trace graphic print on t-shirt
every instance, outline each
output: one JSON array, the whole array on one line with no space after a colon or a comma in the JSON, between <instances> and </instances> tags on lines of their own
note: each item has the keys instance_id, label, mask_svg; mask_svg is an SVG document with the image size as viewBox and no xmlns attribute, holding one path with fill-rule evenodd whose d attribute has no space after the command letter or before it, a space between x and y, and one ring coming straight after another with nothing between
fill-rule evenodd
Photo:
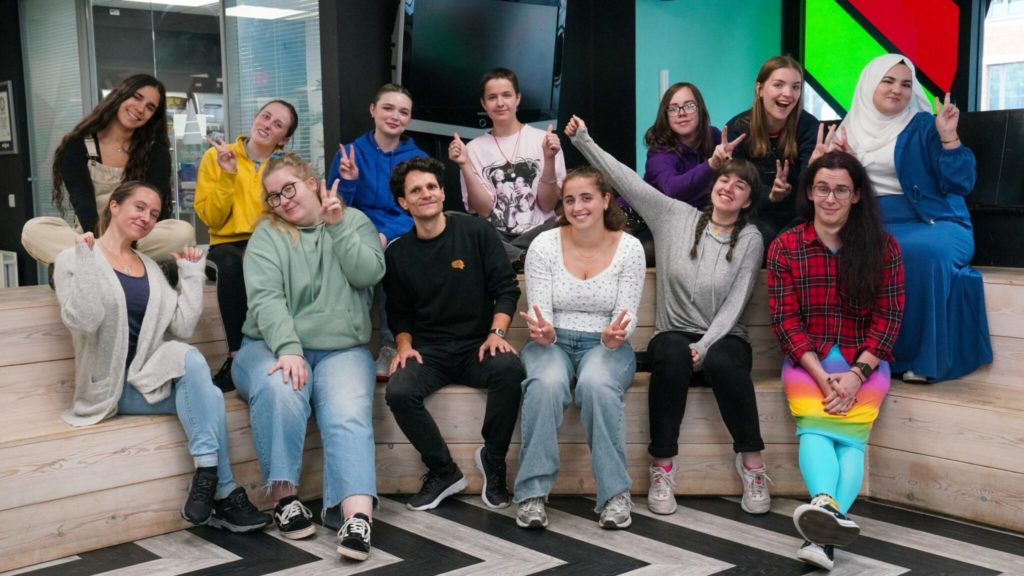
<instances>
[{"instance_id":1,"label":"graphic print on t-shirt","mask_svg":"<svg viewBox=\"0 0 1024 576\"><path fill-rule=\"evenodd\" d=\"M534 210L536 206L536 194L532 186L540 171L540 163L537 159L525 158L516 158L511 161L503 161L484 167L482 175L485 180L492 185L495 191L495 205L488 220L500 231L515 235L520 234L534 227L538 222L534 222Z\"/></svg>"}]
</instances>

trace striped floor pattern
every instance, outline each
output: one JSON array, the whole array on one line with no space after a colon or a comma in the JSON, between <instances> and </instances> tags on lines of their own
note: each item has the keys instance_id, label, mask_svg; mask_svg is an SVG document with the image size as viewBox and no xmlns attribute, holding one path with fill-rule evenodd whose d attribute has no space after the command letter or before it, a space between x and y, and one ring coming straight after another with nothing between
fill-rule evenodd
<instances>
[{"instance_id":1,"label":"striped floor pattern","mask_svg":"<svg viewBox=\"0 0 1024 576\"><path fill-rule=\"evenodd\" d=\"M0 575L58 576L285 575L355 574L379 576L460 575L668 575L751 574L768 575L809 574L815 571L794 558L800 542L789 516L800 501L774 498L772 513L761 517L744 514L735 500L718 498L679 498L680 509L673 516L650 515L643 498L638 498L629 531L608 532L598 528L591 498L555 496L548 505L550 525L546 531L524 531L514 525L514 508L496 511L485 509L477 496L464 496L449 500L430 513L407 511L403 497L384 498L374 521L372 556L364 563L341 561L336 554L334 532L321 526L316 538L300 541L282 540L273 528L257 535L240 536L202 527L120 545L6 573ZM862 528L862 535L851 547L837 552L834 575L1024 575L1024 537L870 502L858 502L851 512ZM308 502L310 508L317 511L320 502Z\"/></svg>"}]
</instances>

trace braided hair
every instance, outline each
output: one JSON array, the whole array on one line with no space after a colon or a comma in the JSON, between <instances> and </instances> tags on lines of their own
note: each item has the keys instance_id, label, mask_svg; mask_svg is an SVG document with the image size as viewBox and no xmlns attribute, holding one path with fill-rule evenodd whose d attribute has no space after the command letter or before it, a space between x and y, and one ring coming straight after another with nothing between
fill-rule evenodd
<instances>
[{"instance_id":1,"label":"braided hair","mask_svg":"<svg viewBox=\"0 0 1024 576\"><path fill-rule=\"evenodd\" d=\"M750 217L757 206L760 189L760 179L756 167L746 159L730 159L715 173L714 182L723 176L735 175L747 184L750 189L749 203L747 207L741 209L733 227L729 243L729 249L726 255L727 262L731 262L733 254L741 232L747 225ZM695 228L694 242L689 255L691 260L696 258L698 254L698 247L712 216L713 204L709 203L703 210Z\"/></svg>"}]
</instances>

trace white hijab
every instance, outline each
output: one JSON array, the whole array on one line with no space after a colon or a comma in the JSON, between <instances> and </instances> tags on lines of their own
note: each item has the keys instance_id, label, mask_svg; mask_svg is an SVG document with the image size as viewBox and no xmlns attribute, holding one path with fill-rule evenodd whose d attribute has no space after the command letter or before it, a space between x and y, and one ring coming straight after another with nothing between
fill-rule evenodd
<instances>
[{"instance_id":1,"label":"white hijab","mask_svg":"<svg viewBox=\"0 0 1024 576\"><path fill-rule=\"evenodd\" d=\"M885 54L870 61L861 72L849 111L841 124L846 130L847 142L858 159L865 167L875 163L893 164L896 139L919 111L931 111L931 107L917 79L914 64L906 57L899 54ZM873 95L880 82L892 67L901 63L907 65L911 69L912 85L910 102L902 112L892 116L883 115L873 103Z\"/></svg>"}]
</instances>

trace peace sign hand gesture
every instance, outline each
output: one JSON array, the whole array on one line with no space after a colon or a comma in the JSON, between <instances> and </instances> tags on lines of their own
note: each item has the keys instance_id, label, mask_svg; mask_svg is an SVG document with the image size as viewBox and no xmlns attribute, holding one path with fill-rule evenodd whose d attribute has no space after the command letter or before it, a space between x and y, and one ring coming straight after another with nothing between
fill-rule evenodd
<instances>
[{"instance_id":1,"label":"peace sign hand gesture","mask_svg":"<svg viewBox=\"0 0 1024 576\"><path fill-rule=\"evenodd\" d=\"M781 202L785 197L789 195L792 189L792 185L788 181L788 176L790 167L788 159L783 162L776 160L776 177L773 183L769 196L770 202Z\"/></svg>"},{"instance_id":2,"label":"peace sign hand gesture","mask_svg":"<svg viewBox=\"0 0 1024 576\"><path fill-rule=\"evenodd\" d=\"M549 160L554 158L561 149L560 141L557 134L554 133L554 128L553 124L549 124L547 127L542 149L544 157Z\"/></svg>"},{"instance_id":3,"label":"peace sign hand gesture","mask_svg":"<svg viewBox=\"0 0 1024 576\"><path fill-rule=\"evenodd\" d=\"M521 318L522 316L529 326L531 340L545 347L555 342L555 334L554 327L543 316L538 305L533 306L536 319L532 318L525 312L520 312Z\"/></svg>"},{"instance_id":4,"label":"peace sign hand gesture","mask_svg":"<svg viewBox=\"0 0 1024 576\"><path fill-rule=\"evenodd\" d=\"M713 152L712 156L709 160L709 165L716 170L720 169L726 162L732 158L732 153L739 144L747 138L746 132L730 142L728 139L727 127L723 127L721 134L721 143L716 146Z\"/></svg>"},{"instance_id":5,"label":"peace sign hand gesture","mask_svg":"<svg viewBox=\"0 0 1024 576\"><path fill-rule=\"evenodd\" d=\"M834 151L852 153L847 144L847 136L845 127L841 126L837 128L836 124L829 126L826 135L824 123L819 123L815 148L812 152L809 162L812 162L824 154Z\"/></svg>"},{"instance_id":6,"label":"peace sign hand gesture","mask_svg":"<svg viewBox=\"0 0 1024 576\"><path fill-rule=\"evenodd\" d=\"M601 341L604 346L609 349L614 350L623 344L627 335L627 329L630 319L626 318L627 310L623 309L615 319L602 331Z\"/></svg>"},{"instance_id":7,"label":"peace sign hand gesture","mask_svg":"<svg viewBox=\"0 0 1024 576\"><path fill-rule=\"evenodd\" d=\"M342 220L344 209L344 205L337 193L338 182L337 179L329 190L324 180L320 180L321 218L325 224L330 225L336 224Z\"/></svg>"},{"instance_id":8,"label":"peace sign hand gesture","mask_svg":"<svg viewBox=\"0 0 1024 576\"><path fill-rule=\"evenodd\" d=\"M222 171L232 174L237 174L237 158L235 154L222 139L218 137L216 141L207 136L207 141L211 146L217 150L217 161Z\"/></svg>"},{"instance_id":9,"label":"peace sign hand gesture","mask_svg":"<svg viewBox=\"0 0 1024 576\"><path fill-rule=\"evenodd\" d=\"M339 146L340 155L339 162L339 174L342 179L349 181L358 180L359 176L359 171L355 161L355 153L354 144L350 145L348 153L342 143Z\"/></svg>"},{"instance_id":10,"label":"peace sign hand gesture","mask_svg":"<svg viewBox=\"0 0 1024 576\"><path fill-rule=\"evenodd\" d=\"M935 120L935 125L941 140L943 144L959 144L959 139L957 133L959 114L959 110L957 106L951 102L951 95L947 92L945 95L944 103L941 103L936 95L935 102L937 112Z\"/></svg>"}]
</instances>

